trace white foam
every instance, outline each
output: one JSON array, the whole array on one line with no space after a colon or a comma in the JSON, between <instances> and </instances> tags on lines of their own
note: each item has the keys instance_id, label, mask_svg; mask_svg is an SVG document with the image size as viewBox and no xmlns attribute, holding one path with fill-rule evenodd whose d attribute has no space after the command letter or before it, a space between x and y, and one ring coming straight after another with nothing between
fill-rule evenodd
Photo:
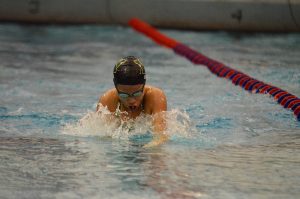
<instances>
[{"instance_id":1,"label":"white foam","mask_svg":"<svg viewBox=\"0 0 300 199\"><path fill-rule=\"evenodd\" d=\"M121 139L128 139L132 135L142 135L148 133L152 133L152 121L153 117L150 115L142 114L133 120L131 119L124 121L119 118L112 119L111 114L105 107L100 107L99 112L94 112L90 111L83 116L78 122L70 124L66 124L62 129L62 133L67 135L80 136L84 137L91 136L109 137ZM171 136L174 135L182 137L188 137L192 136L193 128L192 130L191 121L189 115L186 113L177 109L173 109L166 112L167 129L166 129L165 133Z\"/></svg>"}]
</instances>

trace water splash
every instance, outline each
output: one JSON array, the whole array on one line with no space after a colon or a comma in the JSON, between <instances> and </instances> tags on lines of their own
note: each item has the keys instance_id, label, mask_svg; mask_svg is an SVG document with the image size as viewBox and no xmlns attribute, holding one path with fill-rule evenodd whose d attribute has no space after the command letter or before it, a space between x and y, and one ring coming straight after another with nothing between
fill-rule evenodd
<instances>
[{"instance_id":1,"label":"water splash","mask_svg":"<svg viewBox=\"0 0 300 199\"><path fill-rule=\"evenodd\" d=\"M142 114L138 117L134 119L129 119L124 121L117 117L113 117L109 111L106 107L100 107L99 112L89 112L81 118L78 122L66 124L61 131L63 134L77 136L86 137L93 136L106 137L110 137L120 139L130 139L130 137L138 135L142 136L146 134L152 134L153 130L152 123L153 117L150 115ZM167 135L172 136L188 138L192 137L195 131L191 124L190 116L185 112L181 111L177 109L173 109L165 112L166 114L167 128L165 132Z\"/></svg>"}]
</instances>

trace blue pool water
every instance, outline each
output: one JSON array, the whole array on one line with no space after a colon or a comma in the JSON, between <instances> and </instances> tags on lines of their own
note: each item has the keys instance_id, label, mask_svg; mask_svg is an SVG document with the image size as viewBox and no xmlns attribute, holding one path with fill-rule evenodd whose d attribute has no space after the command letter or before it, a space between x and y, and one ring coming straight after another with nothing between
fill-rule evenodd
<instances>
[{"instance_id":1,"label":"blue pool water","mask_svg":"<svg viewBox=\"0 0 300 199\"><path fill-rule=\"evenodd\" d=\"M300 194L300 124L289 110L284 109L268 96L251 94L225 80L212 75L205 67L193 65L188 61L169 50L158 46L129 28L110 26L30 26L11 24L0 24L0 192L1 198L256 198L297 198ZM286 90L295 95L300 96L300 34L249 34L218 32L203 32L162 30L168 35L190 46L208 56L222 62L255 78ZM145 126L148 118L141 118L137 127L142 131L136 134L118 132L117 136L106 128L93 113L100 94L113 86L112 77L112 67L117 59L127 55L140 56L146 66L147 82L164 90L168 99L168 118L171 140L159 148L145 149L140 146L152 137ZM78 122L84 118L83 127Z\"/></svg>"}]
</instances>

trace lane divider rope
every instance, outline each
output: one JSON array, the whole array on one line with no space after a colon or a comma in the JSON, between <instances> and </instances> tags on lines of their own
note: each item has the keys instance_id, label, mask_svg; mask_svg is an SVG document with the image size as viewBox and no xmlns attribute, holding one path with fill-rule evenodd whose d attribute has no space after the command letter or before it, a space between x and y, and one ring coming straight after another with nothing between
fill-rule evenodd
<instances>
[{"instance_id":1,"label":"lane divider rope","mask_svg":"<svg viewBox=\"0 0 300 199\"><path fill-rule=\"evenodd\" d=\"M205 65L211 72L219 77L228 79L235 85L237 85L250 92L254 93L267 94L273 97L279 104L285 108L292 110L296 117L299 122L300 120L300 99L296 96L287 92L279 88L263 82L251 77L244 73L229 67L224 64L209 58L185 45L161 33L153 27L137 18L132 18L129 22L130 26L137 31L144 34L160 45L169 48L173 49L175 53L185 57L195 64L200 65Z\"/></svg>"}]
</instances>

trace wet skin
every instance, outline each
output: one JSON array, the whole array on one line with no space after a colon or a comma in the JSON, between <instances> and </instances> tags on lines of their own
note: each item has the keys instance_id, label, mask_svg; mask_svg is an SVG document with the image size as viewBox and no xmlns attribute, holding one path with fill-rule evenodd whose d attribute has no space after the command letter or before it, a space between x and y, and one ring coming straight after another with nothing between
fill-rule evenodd
<instances>
[{"instance_id":1,"label":"wet skin","mask_svg":"<svg viewBox=\"0 0 300 199\"><path fill-rule=\"evenodd\" d=\"M139 91L143 88L143 84L131 85L119 85L118 83L117 88L111 89L104 93L100 98L98 103L97 110L98 111L101 105L107 108L111 113L115 113L118 107L119 102L121 104L119 109L123 112L126 112L126 116L133 119L140 115L142 112L153 116L153 124L154 138L152 142L148 143L145 147L155 146L160 144L166 141L168 137L163 133L166 129L165 112L167 109L167 102L166 97L164 93L161 89L151 86L147 85L144 86L143 93L139 96L134 97L133 94ZM123 93L127 93L131 96L127 98L123 98L118 95L118 91Z\"/></svg>"}]
</instances>

